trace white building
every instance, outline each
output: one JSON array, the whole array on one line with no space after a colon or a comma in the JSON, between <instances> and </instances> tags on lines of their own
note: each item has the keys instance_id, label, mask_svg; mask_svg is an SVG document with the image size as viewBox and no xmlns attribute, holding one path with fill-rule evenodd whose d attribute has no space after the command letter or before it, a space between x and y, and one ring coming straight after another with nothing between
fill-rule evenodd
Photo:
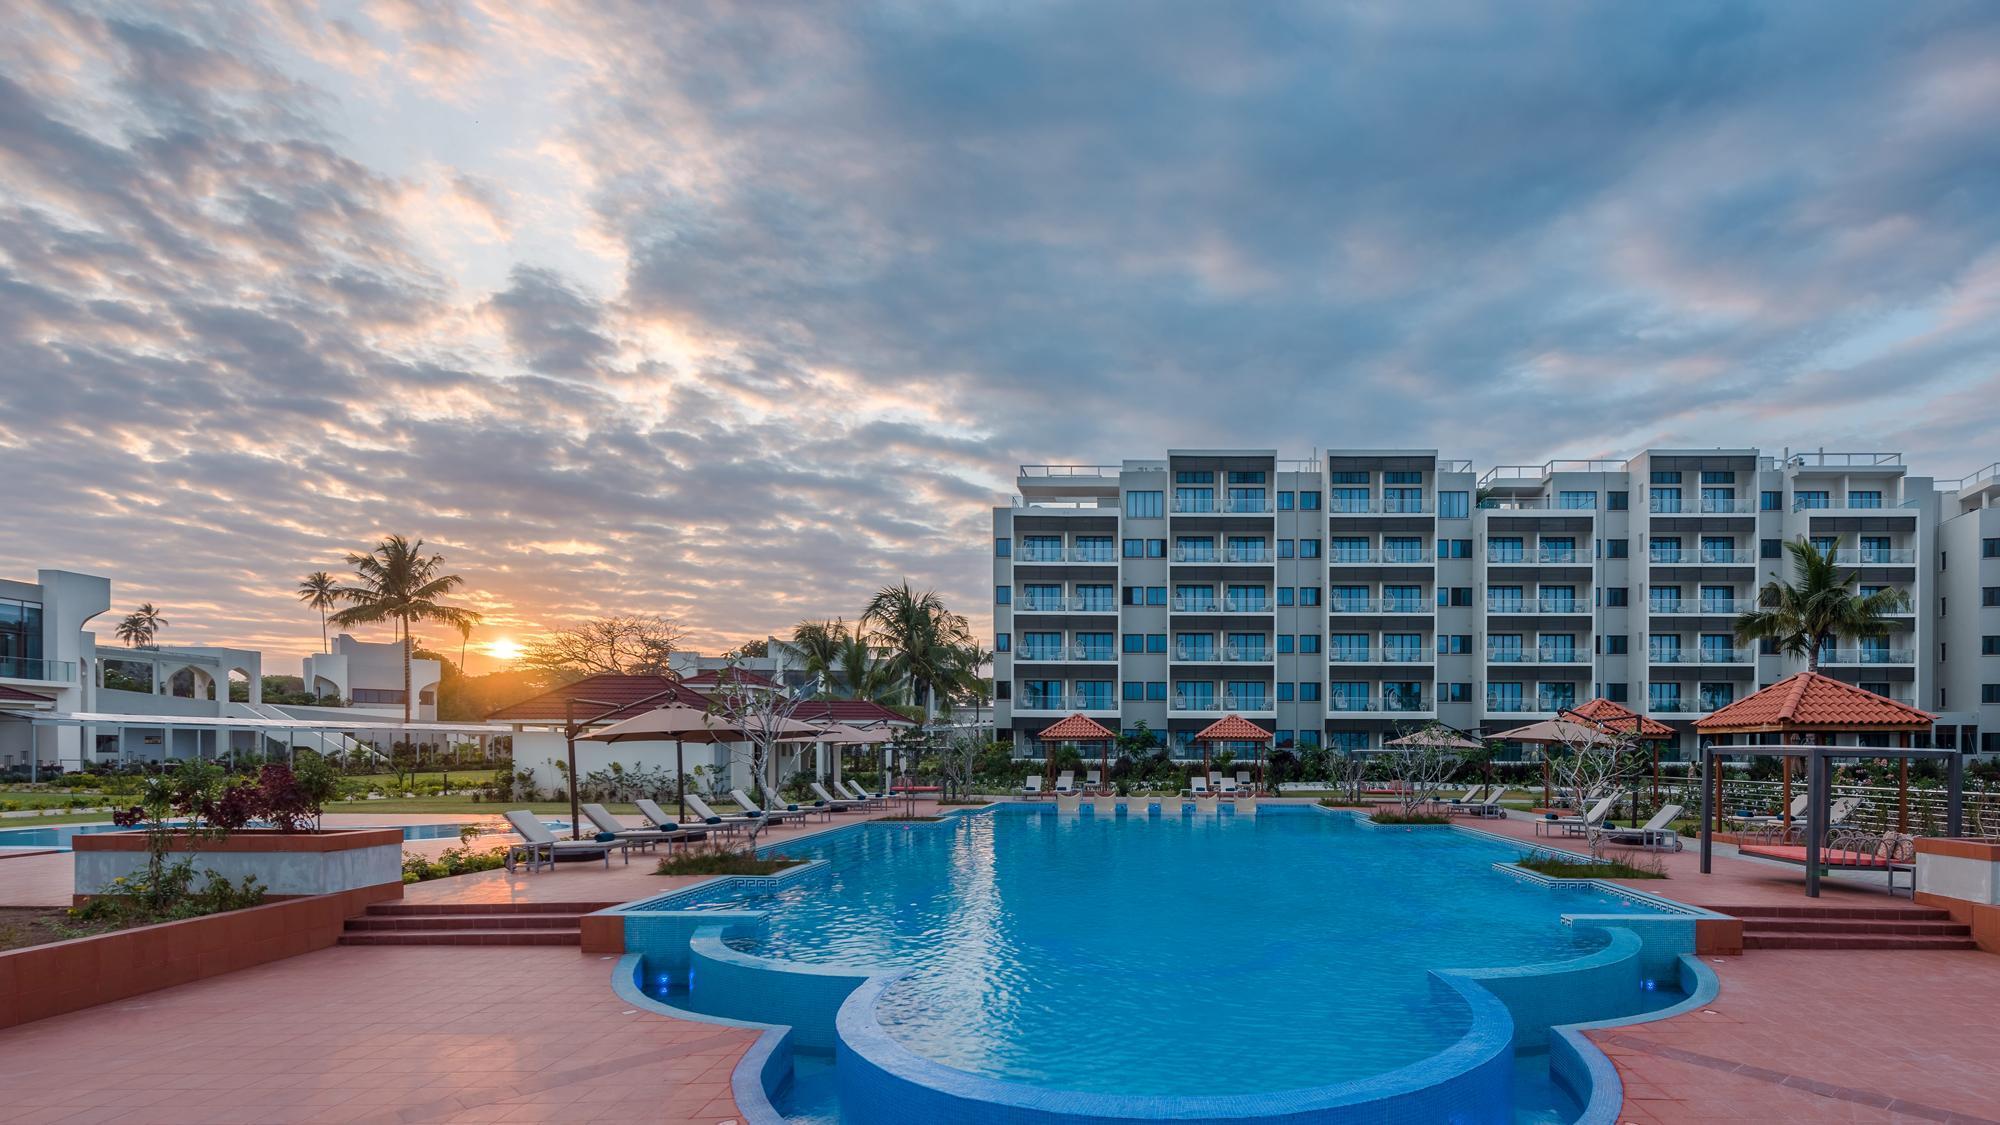
<instances>
[{"instance_id":1,"label":"white building","mask_svg":"<svg viewBox=\"0 0 2000 1125\"><path fill-rule=\"evenodd\" d=\"M330 652L309 655L304 661L303 680L306 689L319 697L336 697L347 707L401 716L404 697L403 649L400 643L361 642L344 632L333 639ZM441 663L435 659L412 659L410 687L417 695L410 719L427 722L436 720L437 689L441 679Z\"/></svg>"},{"instance_id":2,"label":"white building","mask_svg":"<svg viewBox=\"0 0 2000 1125\"><path fill-rule=\"evenodd\" d=\"M1267 449L1190 449L1114 465L1022 466L1014 502L994 510L995 696L1000 734L1037 755L1037 732L1075 711L1131 732L1142 722L1181 753L1199 756L1188 737L1231 711L1266 727L1281 745L1368 749L1408 724L1437 720L1468 731L1521 725L1600 695L1673 726L1683 753L1694 749L1693 720L1803 668L1800 658L1737 642L1733 623L1774 575L1792 576L1783 544L1802 538L1830 551L1863 591L1898 588L1910 599L1884 636L1842 640L1820 656L1824 673L1937 714L1937 744L2000 754L2000 464L1952 482L1912 474L1899 453L1780 453L1746 449L1649 449L1629 458L1476 469L1432 450L1352 449L1294 461Z\"/></svg>"}]
</instances>

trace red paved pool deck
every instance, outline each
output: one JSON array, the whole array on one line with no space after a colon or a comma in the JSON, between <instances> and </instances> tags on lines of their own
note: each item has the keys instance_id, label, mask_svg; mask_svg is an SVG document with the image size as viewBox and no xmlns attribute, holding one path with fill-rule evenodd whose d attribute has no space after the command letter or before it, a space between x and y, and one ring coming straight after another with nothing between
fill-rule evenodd
<instances>
[{"instance_id":1,"label":"red paved pool deck","mask_svg":"<svg viewBox=\"0 0 2000 1125\"><path fill-rule=\"evenodd\" d=\"M10 1121L255 1122L573 1121L583 1119L713 1124L740 1120L728 1093L729 1074L754 1033L662 1018L625 1007L609 989L613 961L564 949L385 947L335 948L0 1033L0 1114ZM2000 1121L2000 958L1975 952L1761 951L1708 961L1723 981L1720 996L1704 1009L1666 1021L1590 1033L1618 1067L1627 1092L1621 1120L1636 1123ZM411 901L623 901L688 883L651 875L652 861L635 856L630 868L575 865L534 875L493 872L410 887ZM1719 847L1713 875L1700 876L1694 851L1662 857L1669 877L1630 885L1700 906L1804 904L1799 870L1738 858ZM1873 883L1828 880L1822 901L1886 905L1894 902ZM1529 820L1471 824L1524 842L1533 839ZM12 868L50 857L24 857L0 867L0 901ZM793 828L773 831L767 841L804 834Z\"/></svg>"}]
</instances>

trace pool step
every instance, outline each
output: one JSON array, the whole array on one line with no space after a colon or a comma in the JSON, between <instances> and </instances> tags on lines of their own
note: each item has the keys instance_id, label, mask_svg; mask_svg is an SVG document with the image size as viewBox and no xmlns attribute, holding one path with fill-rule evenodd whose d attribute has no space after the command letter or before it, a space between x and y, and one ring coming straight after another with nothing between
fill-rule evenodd
<instances>
[{"instance_id":1,"label":"pool step","mask_svg":"<svg viewBox=\"0 0 2000 1125\"><path fill-rule=\"evenodd\" d=\"M616 903L446 903L430 904L394 902L371 905L363 914L348 919L338 943L345 945L454 945L477 946L508 945L581 945L581 916Z\"/></svg>"},{"instance_id":2,"label":"pool step","mask_svg":"<svg viewBox=\"0 0 2000 1125\"><path fill-rule=\"evenodd\" d=\"M1877 950L1977 950L1968 926L1954 921L1947 911L1923 907L1787 906L1769 907L1717 908L1744 920L1744 950L1762 949Z\"/></svg>"}]
</instances>

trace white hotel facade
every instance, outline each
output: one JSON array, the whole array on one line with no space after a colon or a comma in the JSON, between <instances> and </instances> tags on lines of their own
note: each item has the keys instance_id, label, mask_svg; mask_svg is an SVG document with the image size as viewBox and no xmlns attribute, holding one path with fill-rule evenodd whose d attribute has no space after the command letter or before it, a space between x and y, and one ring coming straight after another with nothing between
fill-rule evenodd
<instances>
[{"instance_id":1,"label":"white hotel facade","mask_svg":"<svg viewBox=\"0 0 2000 1125\"><path fill-rule=\"evenodd\" d=\"M2000 754L2000 464L1955 481L1912 475L1900 454L1650 449L1627 460L1565 461L1484 470L1429 450L1339 450L1304 461L1257 449L1196 449L1113 465L1023 465L1012 504L993 509L996 728L1025 757L1041 754L1037 732L1074 711L1130 733L1142 723L1189 756L1191 733L1231 711L1274 731L1279 745L1375 748L1401 728L1433 719L1467 731L1505 729L1602 695L1675 727L1681 752L1694 748L1693 720L1803 668L1803 660L1736 642L1732 624L1773 574L1791 575L1783 543L1801 538L1832 548L1863 591L1889 586L1909 592L1910 606L1884 638L1847 639L1821 657L1822 672L1936 713L1935 744Z\"/></svg>"}]
</instances>

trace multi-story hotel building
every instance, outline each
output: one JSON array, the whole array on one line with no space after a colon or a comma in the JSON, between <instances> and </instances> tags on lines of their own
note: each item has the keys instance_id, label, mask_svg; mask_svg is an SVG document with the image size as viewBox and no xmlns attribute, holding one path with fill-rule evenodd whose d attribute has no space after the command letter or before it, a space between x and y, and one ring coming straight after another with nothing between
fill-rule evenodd
<instances>
[{"instance_id":1,"label":"multi-story hotel building","mask_svg":"<svg viewBox=\"0 0 2000 1125\"><path fill-rule=\"evenodd\" d=\"M1783 544L1802 538L1831 549L1862 592L1892 586L1909 594L1886 637L1848 638L1821 654L1822 672L1937 713L1936 743L2000 754L2000 465L1953 482L1911 475L1899 454L1652 449L1629 459L1475 468L1431 450L1338 450L1307 460L1279 458L1274 450L1202 449L1110 465L1023 465L1012 504L994 509L996 729L1025 756L1039 756L1038 732L1073 711L1129 732L1142 725L1192 756L1191 733L1232 711L1274 731L1279 744L1374 748L1399 729L1434 719L1464 730L1498 731L1602 695L1672 725L1691 750L1693 720L1804 667L1802 659L1737 641L1732 624L1772 575L1792 575Z\"/></svg>"}]
</instances>

